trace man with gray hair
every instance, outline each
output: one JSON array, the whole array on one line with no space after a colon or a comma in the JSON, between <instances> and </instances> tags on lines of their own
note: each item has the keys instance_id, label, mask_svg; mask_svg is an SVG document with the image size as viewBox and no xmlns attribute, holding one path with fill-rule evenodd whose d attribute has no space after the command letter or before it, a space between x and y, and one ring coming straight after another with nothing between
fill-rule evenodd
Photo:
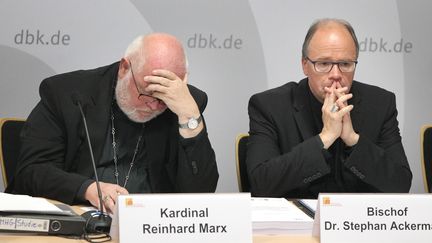
<instances>
[{"instance_id":1,"label":"man with gray hair","mask_svg":"<svg viewBox=\"0 0 432 243\"><path fill-rule=\"evenodd\" d=\"M317 21L310 27L303 44L301 64L306 78L298 82L290 82L282 86L253 95L249 102L250 132L247 154L247 165L252 195L263 196L297 198L316 198L320 192L408 192L411 185L412 174L402 144L398 126L395 94L378 87L358 82L353 80L359 54L359 45L353 29L347 21L336 19L322 19Z\"/></svg>"},{"instance_id":2,"label":"man with gray hair","mask_svg":"<svg viewBox=\"0 0 432 243\"><path fill-rule=\"evenodd\" d=\"M94 206L99 207L98 194L93 172L90 151L86 138L83 121L77 102L83 107L88 126L96 162L97 172L100 181L104 207L109 211L113 211L118 194L162 192L214 192L217 186L218 174L214 151L211 146L202 114L207 104L207 94L187 83L187 61L181 42L171 35L162 33L154 33L136 38L127 49L123 58L117 63L91 70L82 70L54 76L46 79L41 83L40 92L41 100L30 114L22 131L22 149L14 181L7 191L54 199L70 204L89 202Z\"/></svg>"}]
</instances>

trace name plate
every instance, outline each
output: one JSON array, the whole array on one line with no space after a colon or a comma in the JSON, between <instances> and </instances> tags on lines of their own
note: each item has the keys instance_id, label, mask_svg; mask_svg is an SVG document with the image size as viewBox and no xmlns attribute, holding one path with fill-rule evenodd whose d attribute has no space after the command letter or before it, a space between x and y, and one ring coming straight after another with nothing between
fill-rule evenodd
<instances>
[{"instance_id":1,"label":"name plate","mask_svg":"<svg viewBox=\"0 0 432 243\"><path fill-rule=\"evenodd\" d=\"M318 206L315 218L316 221L314 227L319 226L320 242L326 243L351 242L349 243L380 242L404 243L409 242L431 242L432 236L432 195L428 194L320 194L318 201ZM313 232L318 232L315 227Z\"/></svg>"},{"instance_id":2,"label":"name plate","mask_svg":"<svg viewBox=\"0 0 432 243\"><path fill-rule=\"evenodd\" d=\"M252 239L251 216L251 200L250 193L237 193L217 194L211 193L183 194L174 193L176 194L143 194L121 195L118 199L119 238L121 243L147 242L158 243L182 243L186 242L191 243L195 242L218 243L222 242L227 243L236 243L240 242L251 243Z\"/></svg>"}]
</instances>

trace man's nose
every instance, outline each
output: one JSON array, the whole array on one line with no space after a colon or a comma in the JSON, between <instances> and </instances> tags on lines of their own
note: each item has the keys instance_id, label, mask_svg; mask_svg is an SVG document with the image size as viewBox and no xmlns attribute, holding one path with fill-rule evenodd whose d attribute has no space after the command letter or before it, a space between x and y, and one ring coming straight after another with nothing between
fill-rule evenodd
<instances>
[{"instance_id":1,"label":"man's nose","mask_svg":"<svg viewBox=\"0 0 432 243\"><path fill-rule=\"evenodd\" d=\"M332 79L337 80L341 79L342 73L339 68L338 64L333 64L333 65L330 71L329 72L329 78Z\"/></svg>"}]
</instances>

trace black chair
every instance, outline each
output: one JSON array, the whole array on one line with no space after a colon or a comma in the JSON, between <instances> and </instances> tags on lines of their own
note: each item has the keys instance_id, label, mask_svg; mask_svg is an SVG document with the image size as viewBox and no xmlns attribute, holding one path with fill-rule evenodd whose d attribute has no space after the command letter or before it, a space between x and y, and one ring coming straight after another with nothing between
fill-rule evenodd
<instances>
[{"instance_id":1,"label":"black chair","mask_svg":"<svg viewBox=\"0 0 432 243\"><path fill-rule=\"evenodd\" d=\"M3 180L5 189L11 180L15 172L16 167L21 144L20 139L20 133L25 121L24 119L10 118L0 118L0 158L1 168L3 176Z\"/></svg>"},{"instance_id":2,"label":"black chair","mask_svg":"<svg viewBox=\"0 0 432 243\"><path fill-rule=\"evenodd\" d=\"M421 154L422 162L424 183L426 192L431 192L432 188L432 124L430 125L426 125L422 127L421 132Z\"/></svg>"},{"instance_id":3,"label":"black chair","mask_svg":"<svg viewBox=\"0 0 432 243\"><path fill-rule=\"evenodd\" d=\"M237 178L239 190L241 192L249 192L250 188L248 176L247 172L246 163L247 144L249 139L249 134L239 134L236 139L236 160Z\"/></svg>"}]
</instances>

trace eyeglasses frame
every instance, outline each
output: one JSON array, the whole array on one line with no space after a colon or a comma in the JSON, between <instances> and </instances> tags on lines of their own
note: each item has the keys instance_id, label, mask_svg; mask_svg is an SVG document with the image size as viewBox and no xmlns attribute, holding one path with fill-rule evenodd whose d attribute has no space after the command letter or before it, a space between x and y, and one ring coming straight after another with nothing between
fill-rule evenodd
<instances>
[{"instance_id":1,"label":"eyeglasses frame","mask_svg":"<svg viewBox=\"0 0 432 243\"><path fill-rule=\"evenodd\" d=\"M357 60L351 61L339 61L335 62L329 61L312 60L307 56L306 55L305 59L313 64L314 68L315 71L319 73L328 73L333 69L334 65L338 65L337 66L340 72L345 73L349 73L354 72L357 66L358 62ZM330 69L327 71L318 71L315 64L319 62L323 62L330 63L332 64ZM353 63L354 63L354 67L352 71L342 71L340 67L340 64L343 63L348 63L346 62Z\"/></svg>"}]
</instances>

